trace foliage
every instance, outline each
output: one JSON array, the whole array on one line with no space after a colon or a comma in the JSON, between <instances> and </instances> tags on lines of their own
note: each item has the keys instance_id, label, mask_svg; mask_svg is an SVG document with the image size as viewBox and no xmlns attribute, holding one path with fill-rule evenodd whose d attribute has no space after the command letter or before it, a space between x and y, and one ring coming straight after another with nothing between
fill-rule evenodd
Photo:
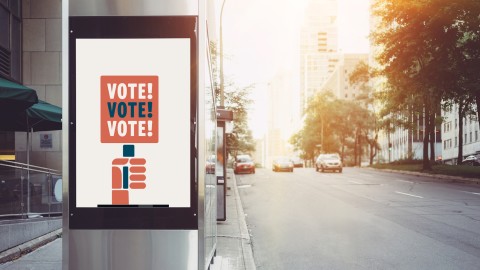
<instances>
[{"instance_id":1,"label":"foliage","mask_svg":"<svg viewBox=\"0 0 480 270\"><path fill-rule=\"evenodd\" d=\"M250 96L250 90L254 87L252 86L242 88L238 87L230 87L226 89L225 94L226 109L233 111L234 118L233 125L233 132L227 136L227 151L228 155L236 157L238 154L255 152L255 143L251 131L248 126L248 109L252 102Z\"/></svg>"},{"instance_id":2,"label":"foliage","mask_svg":"<svg viewBox=\"0 0 480 270\"><path fill-rule=\"evenodd\" d=\"M383 99L385 106L384 114L394 112L408 116L413 112L424 112L426 118L424 145L424 169L431 169L428 160L428 147L430 131L434 128L436 107L443 100L450 100L456 104L471 105L474 86L478 89L478 75L474 75L470 70L479 70L478 56L480 56L479 29L478 17L480 13L480 6L479 1L462 0L377 0L373 6L373 14L379 18L379 25L374 31L372 35L375 45L381 49L377 59L381 67L381 75L387 79L387 87L383 93ZM461 114L469 110L460 108ZM463 149L461 143L458 149ZM459 115L460 119L466 115Z\"/></svg>"},{"instance_id":3,"label":"foliage","mask_svg":"<svg viewBox=\"0 0 480 270\"><path fill-rule=\"evenodd\" d=\"M295 150L301 150L301 158L313 160L318 154L335 152L340 154L343 160L352 155L351 149L353 149L358 136L363 136L365 130L371 128L371 120L372 114L367 109L352 101L336 99L330 91L317 93L309 102L306 112L303 129L293 135L290 139L290 143L294 146Z\"/></svg>"},{"instance_id":4,"label":"foliage","mask_svg":"<svg viewBox=\"0 0 480 270\"><path fill-rule=\"evenodd\" d=\"M241 87L236 86L231 82L224 84L225 109L233 111L234 118L233 123L233 130L231 134L227 134L226 142L227 144L227 154L235 157L239 154L246 153L250 153L255 151L255 143L251 131L248 126L248 108L253 103L249 95L253 86ZM218 57L220 53L215 42L210 42L209 46L210 58L212 81L213 86L215 90L215 97L217 101L217 106L219 106L220 96L221 94L219 76L220 72L218 62Z\"/></svg>"}]
</instances>

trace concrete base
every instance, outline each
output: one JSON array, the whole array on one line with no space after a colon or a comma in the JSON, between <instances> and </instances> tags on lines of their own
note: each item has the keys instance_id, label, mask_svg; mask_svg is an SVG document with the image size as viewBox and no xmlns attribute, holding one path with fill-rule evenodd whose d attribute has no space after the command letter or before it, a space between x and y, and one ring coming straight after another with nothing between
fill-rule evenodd
<instances>
[{"instance_id":1,"label":"concrete base","mask_svg":"<svg viewBox=\"0 0 480 270\"><path fill-rule=\"evenodd\" d=\"M4 221L0 222L0 235L3 237L0 237L0 252L2 252L25 243L62 228L62 221L61 217L57 217L53 218L48 218L24 220Z\"/></svg>"}]
</instances>

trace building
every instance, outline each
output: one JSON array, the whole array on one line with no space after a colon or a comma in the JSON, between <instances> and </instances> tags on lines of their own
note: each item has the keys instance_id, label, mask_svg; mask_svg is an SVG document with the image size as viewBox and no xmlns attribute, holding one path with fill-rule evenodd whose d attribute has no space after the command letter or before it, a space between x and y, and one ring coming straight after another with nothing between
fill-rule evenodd
<instances>
[{"instance_id":1,"label":"building","mask_svg":"<svg viewBox=\"0 0 480 270\"><path fill-rule=\"evenodd\" d=\"M0 59L0 77L23 85L36 90L39 99L61 107L62 94L61 79L61 46L62 42L61 35L61 0L26 0L22 1L0 1ZM37 132L33 134L30 160L31 164L58 170L61 170L61 131L50 131L46 132ZM18 162L26 163L26 132L0 132L0 154L7 159L13 159ZM51 143L46 147L40 144L40 138L45 136L51 137Z\"/></svg>"},{"instance_id":2,"label":"building","mask_svg":"<svg viewBox=\"0 0 480 270\"><path fill-rule=\"evenodd\" d=\"M11 0L9 1L0 1L0 78L28 87L35 90L39 99L60 107L62 103L61 67L62 53L62 0ZM3 233L0 239L0 252L61 228L62 224L61 218L57 216L62 212L61 185L59 194L48 193L48 178L52 187L62 182L61 173L55 174L55 179L45 172L31 171L28 175L24 165L19 165L15 168L5 166L2 161L1 171L2 183L28 180L30 184L28 196L23 195L13 201L4 202L7 196L2 197L0 218L8 221L0 220L0 229ZM26 148L26 132L0 132L0 158L23 163L27 163L27 151L30 152L30 164L61 171L62 165L61 131L49 131L47 132L34 132L31 141L32 150ZM41 143L41 138L48 138L47 143ZM42 217L42 213L50 213ZM54 217L47 217L52 213ZM7 220L14 216L14 220ZM48 204L49 208L44 208Z\"/></svg>"},{"instance_id":3,"label":"building","mask_svg":"<svg viewBox=\"0 0 480 270\"><path fill-rule=\"evenodd\" d=\"M358 85L352 85L349 81L349 77L356 67L361 61L366 62L368 61L369 55L367 54L342 54L334 70L331 75L324 83L320 89L323 91L331 91L336 97L340 99L355 100L361 92Z\"/></svg>"},{"instance_id":4,"label":"building","mask_svg":"<svg viewBox=\"0 0 480 270\"><path fill-rule=\"evenodd\" d=\"M268 100L267 108L268 116L267 120L266 149L266 162L268 167L272 163L273 159L278 156L290 156L293 152L293 147L287 142L297 127L296 125L300 122L300 118L296 100L298 96L298 85L292 72L284 71L279 71L272 79L268 86L267 100Z\"/></svg>"},{"instance_id":5,"label":"building","mask_svg":"<svg viewBox=\"0 0 480 270\"><path fill-rule=\"evenodd\" d=\"M444 120L441 127L442 141L442 158L444 163L449 164L458 164L459 136L459 129L458 108L455 104L451 110L443 110L442 113ZM463 140L463 159L471 155L480 155L479 121L474 116L467 116L463 121L463 134L461 135Z\"/></svg>"},{"instance_id":6,"label":"building","mask_svg":"<svg viewBox=\"0 0 480 270\"><path fill-rule=\"evenodd\" d=\"M303 114L308 102L309 98L319 91L324 83L330 77L334 70L339 59L338 52L338 0L310 0L306 10L305 20L301 28L300 45L300 112Z\"/></svg>"}]
</instances>

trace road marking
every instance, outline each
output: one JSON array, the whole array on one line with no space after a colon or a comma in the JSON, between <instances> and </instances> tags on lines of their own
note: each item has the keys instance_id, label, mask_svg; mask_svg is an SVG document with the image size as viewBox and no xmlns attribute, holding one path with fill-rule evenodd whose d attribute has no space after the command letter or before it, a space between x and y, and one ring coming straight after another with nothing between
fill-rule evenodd
<instances>
[{"instance_id":1,"label":"road marking","mask_svg":"<svg viewBox=\"0 0 480 270\"><path fill-rule=\"evenodd\" d=\"M364 184L359 182L353 181L347 181L354 184L362 185Z\"/></svg>"},{"instance_id":2,"label":"road marking","mask_svg":"<svg viewBox=\"0 0 480 270\"><path fill-rule=\"evenodd\" d=\"M400 192L396 191L395 193L404 195L418 198L423 198L423 197L411 194Z\"/></svg>"},{"instance_id":3,"label":"road marking","mask_svg":"<svg viewBox=\"0 0 480 270\"><path fill-rule=\"evenodd\" d=\"M253 185L239 185L241 186L237 186L237 188L241 189L242 188L249 188Z\"/></svg>"},{"instance_id":4,"label":"road marking","mask_svg":"<svg viewBox=\"0 0 480 270\"><path fill-rule=\"evenodd\" d=\"M409 183L415 183L412 181L410 181L397 179L397 181Z\"/></svg>"},{"instance_id":5,"label":"road marking","mask_svg":"<svg viewBox=\"0 0 480 270\"><path fill-rule=\"evenodd\" d=\"M467 192L475 195L480 195L480 193L471 192Z\"/></svg>"}]
</instances>

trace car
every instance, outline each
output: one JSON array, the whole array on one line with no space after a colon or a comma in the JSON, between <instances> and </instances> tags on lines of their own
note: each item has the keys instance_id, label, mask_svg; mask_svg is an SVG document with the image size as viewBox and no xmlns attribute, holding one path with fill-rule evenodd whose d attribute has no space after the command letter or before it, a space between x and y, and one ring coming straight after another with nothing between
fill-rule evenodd
<instances>
[{"instance_id":1,"label":"car","mask_svg":"<svg viewBox=\"0 0 480 270\"><path fill-rule=\"evenodd\" d=\"M209 174L215 174L216 158L216 156L215 155L211 155L207 158L206 163L206 173Z\"/></svg>"},{"instance_id":2,"label":"car","mask_svg":"<svg viewBox=\"0 0 480 270\"><path fill-rule=\"evenodd\" d=\"M304 166L304 161L298 157L292 157L291 159L293 163L295 168L300 167L298 168L303 168Z\"/></svg>"},{"instance_id":3,"label":"car","mask_svg":"<svg viewBox=\"0 0 480 270\"><path fill-rule=\"evenodd\" d=\"M480 159L476 156L472 155L467 157L461 162L461 165L478 166L480 166Z\"/></svg>"},{"instance_id":4,"label":"car","mask_svg":"<svg viewBox=\"0 0 480 270\"><path fill-rule=\"evenodd\" d=\"M286 157L282 157L274 159L272 166L272 170L275 172L280 171L286 171L293 172L294 166L294 165L291 159Z\"/></svg>"},{"instance_id":5,"label":"car","mask_svg":"<svg viewBox=\"0 0 480 270\"><path fill-rule=\"evenodd\" d=\"M248 155L238 155L234 163L234 172L235 174L242 173L249 173L254 174L255 172L255 164L251 157Z\"/></svg>"},{"instance_id":6,"label":"car","mask_svg":"<svg viewBox=\"0 0 480 270\"><path fill-rule=\"evenodd\" d=\"M321 172L327 171L325 170L337 171L342 174L342 162L339 155L337 154L320 154L317 158L315 164L316 169L317 173L320 169Z\"/></svg>"}]
</instances>

